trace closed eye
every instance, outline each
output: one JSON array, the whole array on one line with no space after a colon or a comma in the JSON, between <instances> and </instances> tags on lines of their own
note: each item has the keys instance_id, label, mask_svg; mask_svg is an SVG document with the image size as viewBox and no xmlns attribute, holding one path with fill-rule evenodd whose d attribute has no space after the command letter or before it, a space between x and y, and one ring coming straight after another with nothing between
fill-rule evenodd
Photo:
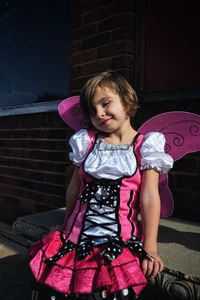
<instances>
[{"instance_id":1,"label":"closed eye","mask_svg":"<svg viewBox=\"0 0 200 300\"><path fill-rule=\"evenodd\" d=\"M110 102L104 102L103 104L102 102L102 107L106 107L109 103Z\"/></svg>"}]
</instances>

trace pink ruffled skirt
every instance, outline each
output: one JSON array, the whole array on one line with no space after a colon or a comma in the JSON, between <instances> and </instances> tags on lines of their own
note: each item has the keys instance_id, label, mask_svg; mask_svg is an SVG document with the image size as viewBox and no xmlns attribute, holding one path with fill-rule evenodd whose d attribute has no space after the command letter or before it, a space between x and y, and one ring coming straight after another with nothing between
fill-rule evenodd
<instances>
[{"instance_id":1,"label":"pink ruffled skirt","mask_svg":"<svg viewBox=\"0 0 200 300\"><path fill-rule=\"evenodd\" d=\"M61 240L59 231L55 231L50 233L31 247L29 254L31 258L30 263L30 267L35 278L40 284L48 286L57 291L64 294L91 294L98 290L101 290L108 294L124 290L131 287L137 296L143 289L147 283L146 279L140 268L140 262L137 256L132 253L129 248L124 248L121 254L109 264L105 264L104 260L101 253L106 244L94 247L91 251L84 259L79 260L75 249L67 253L53 264L51 265L46 262L47 259L57 254L63 245Z\"/></svg>"}]
</instances>

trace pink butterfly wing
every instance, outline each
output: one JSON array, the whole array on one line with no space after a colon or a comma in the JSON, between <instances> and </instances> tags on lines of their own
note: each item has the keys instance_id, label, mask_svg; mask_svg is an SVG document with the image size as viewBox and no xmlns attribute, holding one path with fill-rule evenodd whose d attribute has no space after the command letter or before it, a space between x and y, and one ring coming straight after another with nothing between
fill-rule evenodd
<instances>
[{"instance_id":1,"label":"pink butterfly wing","mask_svg":"<svg viewBox=\"0 0 200 300\"><path fill-rule=\"evenodd\" d=\"M82 128L88 128L88 124L89 126L87 119L82 115L79 102L80 101L80 97L78 96L73 96L66 99L59 103L58 107L58 111L63 121L70 127L76 131L80 130Z\"/></svg>"},{"instance_id":2,"label":"pink butterfly wing","mask_svg":"<svg viewBox=\"0 0 200 300\"><path fill-rule=\"evenodd\" d=\"M196 114L188 112L180 111L175 111L171 112L168 112L160 114L150 119L143 124L139 129L140 132L144 134L150 131L157 131L161 132L165 135L166 141L166 152L172 156L174 160L178 160L186 154L191 152L195 152L200 150L200 138L199 140L200 132L200 116Z\"/></svg>"},{"instance_id":3,"label":"pink butterfly wing","mask_svg":"<svg viewBox=\"0 0 200 300\"><path fill-rule=\"evenodd\" d=\"M188 153L195 152L200 150L200 116L189 112L179 111L173 111L160 114L152 118L147 121L139 128L139 132L145 134L151 131L157 131L162 132L165 136L166 140L165 151L172 156L175 161L179 159ZM168 175L163 173L160 177L159 184L161 199L161 216L170 216L173 211L174 204L173 197L170 190L168 186Z\"/></svg>"}]
</instances>

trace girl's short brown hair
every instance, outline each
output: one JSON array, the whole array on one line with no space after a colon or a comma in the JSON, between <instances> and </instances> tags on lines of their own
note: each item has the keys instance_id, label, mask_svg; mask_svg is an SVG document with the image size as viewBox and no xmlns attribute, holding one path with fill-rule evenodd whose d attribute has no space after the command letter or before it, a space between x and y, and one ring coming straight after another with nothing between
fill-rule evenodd
<instances>
[{"instance_id":1,"label":"girl's short brown hair","mask_svg":"<svg viewBox=\"0 0 200 300\"><path fill-rule=\"evenodd\" d=\"M92 114L92 102L94 98L97 87L105 88L105 87L109 88L119 96L123 105L125 110L130 117L133 118L137 110L138 106L138 99L135 91L124 77L118 73L111 71L107 71L99 74L88 80L84 86L81 92L80 99L80 103L81 109L84 115L89 119Z\"/></svg>"}]
</instances>

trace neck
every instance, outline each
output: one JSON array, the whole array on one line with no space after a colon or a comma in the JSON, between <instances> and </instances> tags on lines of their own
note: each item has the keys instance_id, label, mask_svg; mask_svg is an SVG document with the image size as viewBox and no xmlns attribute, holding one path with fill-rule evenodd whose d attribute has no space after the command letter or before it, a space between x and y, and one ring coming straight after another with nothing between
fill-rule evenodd
<instances>
[{"instance_id":1,"label":"neck","mask_svg":"<svg viewBox=\"0 0 200 300\"><path fill-rule=\"evenodd\" d=\"M137 133L130 125L124 129L115 131L116 132L108 133L103 133L103 134L105 141L111 144L130 144Z\"/></svg>"}]
</instances>

